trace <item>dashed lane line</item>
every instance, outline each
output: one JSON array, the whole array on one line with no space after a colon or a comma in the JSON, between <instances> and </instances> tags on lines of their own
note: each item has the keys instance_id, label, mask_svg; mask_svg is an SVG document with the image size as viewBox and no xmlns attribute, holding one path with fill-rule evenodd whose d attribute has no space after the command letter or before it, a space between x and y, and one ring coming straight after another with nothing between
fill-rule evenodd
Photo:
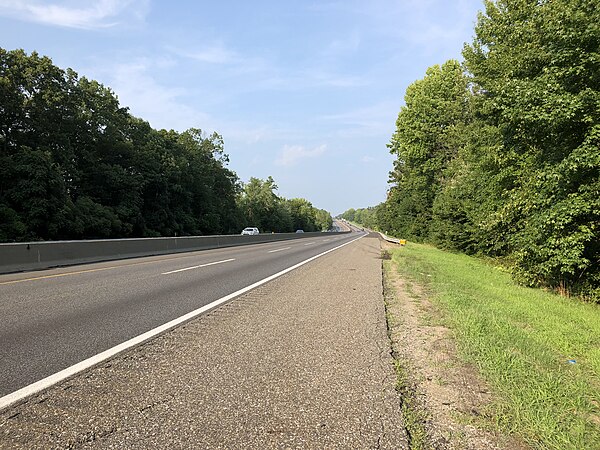
<instances>
[{"instance_id":1,"label":"dashed lane line","mask_svg":"<svg viewBox=\"0 0 600 450\"><path fill-rule=\"evenodd\" d=\"M235 257L230 259L224 260L193 266L184 268L170 271L162 273L162 275L166 275L181 272L195 269L214 265L228 262L235 261Z\"/></svg>"},{"instance_id":2,"label":"dashed lane line","mask_svg":"<svg viewBox=\"0 0 600 450\"><path fill-rule=\"evenodd\" d=\"M276 249L274 250L268 251L268 253L273 253L289 249L292 247L285 247L283 248Z\"/></svg>"}]
</instances>

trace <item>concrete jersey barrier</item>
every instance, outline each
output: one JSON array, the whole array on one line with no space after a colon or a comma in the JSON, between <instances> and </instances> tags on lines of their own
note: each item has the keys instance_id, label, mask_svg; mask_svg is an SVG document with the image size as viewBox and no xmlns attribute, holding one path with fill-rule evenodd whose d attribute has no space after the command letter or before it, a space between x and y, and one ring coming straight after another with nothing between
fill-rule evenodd
<instances>
[{"instance_id":1,"label":"concrete jersey barrier","mask_svg":"<svg viewBox=\"0 0 600 450\"><path fill-rule=\"evenodd\" d=\"M175 237L67 241L47 241L16 243L6 243L0 244L0 273L7 273L102 261L193 251L277 241L306 238L326 235L320 232L297 233L261 234L252 236L230 235ZM327 233L327 235L344 234L348 232Z\"/></svg>"}]
</instances>

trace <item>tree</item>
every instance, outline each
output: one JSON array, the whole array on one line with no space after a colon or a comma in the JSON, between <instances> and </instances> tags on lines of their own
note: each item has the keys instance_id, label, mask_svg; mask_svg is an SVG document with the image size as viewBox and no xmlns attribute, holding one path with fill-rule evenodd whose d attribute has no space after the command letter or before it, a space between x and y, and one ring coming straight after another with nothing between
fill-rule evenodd
<instances>
[{"instance_id":1,"label":"tree","mask_svg":"<svg viewBox=\"0 0 600 450\"><path fill-rule=\"evenodd\" d=\"M355 219L355 214L356 212L354 208L350 208L341 215L341 217L349 221L354 221Z\"/></svg>"},{"instance_id":2,"label":"tree","mask_svg":"<svg viewBox=\"0 0 600 450\"><path fill-rule=\"evenodd\" d=\"M487 0L485 13L479 15L473 42L464 48L465 66L471 74L464 75L456 60L428 69L426 76L408 88L389 148L397 157L390 178L391 186L386 201L376 207L373 216L352 210L352 217L365 223L372 218L379 229L398 236L431 242L441 247L502 258L519 280L527 284L553 287L568 292L577 292L593 299L600 299L600 35L600 10L594 0L539 1L519 0Z\"/></svg>"},{"instance_id":3,"label":"tree","mask_svg":"<svg viewBox=\"0 0 600 450\"><path fill-rule=\"evenodd\" d=\"M500 0L495 2L487 1L485 14L480 14L473 43L464 48L465 63L482 95L481 113L490 124L497 127L502 137L502 146L497 154L499 163L492 176L505 175L505 192L489 221L495 230L502 230L508 244L506 251L521 279L531 284L544 284L598 294L600 249L600 108L600 61L598 50L600 46L600 12L596 1L576 0L530 2L525 0Z\"/></svg>"},{"instance_id":4,"label":"tree","mask_svg":"<svg viewBox=\"0 0 600 450\"><path fill-rule=\"evenodd\" d=\"M242 211L243 216L249 225L258 227L262 231L272 231L272 218L279 202L279 198L276 193L277 187L272 177L268 176L267 180L263 180L253 177L244 185L239 201L239 205Z\"/></svg>"},{"instance_id":5,"label":"tree","mask_svg":"<svg viewBox=\"0 0 600 450\"><path fill-rule=\"evenodd\" d=\"M408 87L405 97L405 105L401 109L396 122L396 130L388 147L397 158L389 180L393 184L392 195L388 198L388 202L395 202L396 215L391 226L401 235L409 239L424 240L429 237L434 199L442 187L444 180L444 172L448 164L457 154L459 149L464 143L464 129L469 120L469 102L470 92L467 87L468 81L458 61L451 60L440 66L434 66L428 69L425 78L417 81Z\"/></svg>"},{"instance_id":6,"label":"tree","mask_svg":"<svg viewBox=\"0 0 600 450\"><path fill-rule=\"evenodd\" d=\"M237 232L248 223L267 231L293 231L295 227L313 230L331 223L331 215L320 212L304 199L285 200L277 195L277 186L271 177L264 181L253 177L243 188L235 173L226 167L230 159L224 151L224 138L217 133L207 134L195 127L183 132L152 129L148 123L131 115L110 89L97 82L78 75L70 69L65 71L53 65L51 60L33 53L28 56L22 50L10 51L0 50L0 240L103 238L215 234Z\"/></svg>"},{"instance_id":7,"label":"tree","mask_svg":"<svg viewBox=\"0 0 600 450\"><path fill-rule=\"evenodd\" d=\"M240 223L236 201L239 190L237 175L225 167L228 161L222 137L215 133L208 137L197 128L182 132L153 130L147 123L130 115L110 89L93 80L81 78L72 70L64 71L53 65L50 59L33 53L29 57L21 50L12 51L0 50L0 215L3 219L0 229L0 240L114 237L199 234L233 231Z\"/></svg>"},{"instance_id":8,"label":"tree","mask_svg":"<svg viewBox=\"0 0 600 450\"><path fill-rule=\"evenodd\" d=\"M302 198L286 199L277 195L277 186L271 176L264 180L252 177L244 186L238 201L240 208L248 226L256 226L263 231L272 232L292 232L298 229L306 231L319 231L329 229L333 222L330 214L326 211L317 209L309 202Z\"/></svg>"},{"instance_id":9,"label":"tree","mask_svg":"<svg viewBox=\"0 0 600 450\"><path fill-rule=\"evenodd\" d=\"M326 231L332 229L333 223L333 219L330 213L323 209L316 209L316 225L317 231Z\"/></svg>"}]
</instances>

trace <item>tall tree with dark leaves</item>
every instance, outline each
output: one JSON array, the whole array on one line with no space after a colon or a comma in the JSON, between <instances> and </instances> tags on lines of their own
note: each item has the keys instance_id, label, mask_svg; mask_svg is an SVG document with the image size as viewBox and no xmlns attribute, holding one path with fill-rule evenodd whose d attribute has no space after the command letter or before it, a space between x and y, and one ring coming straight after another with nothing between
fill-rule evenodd
<instances>
[{"instance_id":1,"label":"tall tree with dark leaves","mask_svg":"<svg viewBox=\"0 0 600 450\"><path fill-rule=\"evenodd\" d=\"M467 66L483 95L482 113L489 123L499 129L503 144L497 154L498 166L492 176L505 172L506 194L488 221L489 227L503 236L509 245L507 252L522 280L532 284L544 284L599 296L600 270L600 9L594 0L533 1L524 0L486 1L486 12L479 15L474 42L465 47L464 54Z\"/></svg>"},{"instance_id":2,"label":"tall tree with dark leaves","mask_svg":"<svg viewBox=\"0 0 600 450\"><path fill-rule=\"evenodd\" d=\"M389 145L390 152L396 156L393 170L390 175L390 181L393 185L392 192L387 201L396 203L393 207L396 215L392 228L399 234L409 239L424 240L430 236L434 199L441 189L444 181L444 172L448 164L456 155L463 142L463 130L468 119L469 105L469 92L467 88L467 79L458 61L451 60L440 66L434 66L428 69L425 77L409 86L405 96L405 104L401 109L396 122L396 130Z\"/></svg>"},{"instance_id":3,"label":"tall tree with dark leaves","mask_svg":"<svg viewBox=\"0 0 600 450\"><path fill-rule=\"evenodd\" d=\"M0 48L0 240L124 237L218 233L235 231L241 222L236 200L240 190L237 176L226 167L228 161L222 137L215 133L208 137L196 128L183 132L153 130L147 123L130 115L110 89L95 81L80 77L71 70L63 71L52 64L51 60L33 53L28 56L22 50L6 51Z\"/></svg>"}]
</instances>

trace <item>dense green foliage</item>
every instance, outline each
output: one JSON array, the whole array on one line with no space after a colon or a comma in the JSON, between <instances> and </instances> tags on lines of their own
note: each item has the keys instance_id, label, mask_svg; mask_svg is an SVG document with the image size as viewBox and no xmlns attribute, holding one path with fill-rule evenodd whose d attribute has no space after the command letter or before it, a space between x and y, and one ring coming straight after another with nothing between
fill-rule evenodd
<instances>
[{"instance_id":1,"label":"dense green foliage","mask_svg":"<svg viewBox=\"0 0 600 450\"><path fill-rule=\"evenodd\" d=\"M256 178L251 178L244 188L239 200L240 209L249 224L257 227L262 231L288 231L301 230L309 232L314 231L324 231L331 228L333 222L331 216L327 211L316 209L311 203L304 199L298 198L288 200L280 197L276 194L277 186L271 176L264 181Z\"/></svg>"},{"instance_id":2,"label":"dense green foliage","mask_svg":"<svg viewBox=\"0 0 600 450\"><path fill-rule=\"evenodd\" d=\"M109 88L78 75L70 69L65 71L53 65L51 59L34 54L28 56L22 50L10 51L0 49L0 241L52 239L107 238L238 233L244 226L259 226L268 231L319 230L331 227L330 213L318 210L303 199L286 200L275 196L273 179L263 182L253 179L244 187L234 172L227 168L228 158L224 151L223 137L216 133L207 135L197 128L181 132L151 129L148 123L129 114ZM269 186L269 195L253 195L254 184Z\"/></svg>"},{"instance_id":3,"label":"dense green foliage","mask_svg":"<svg viewBox=\"0 0 600 450\"><path fill-rule=\"evenodd\" d=\"M368 207L366 208L359 208L357 209L351 208L338 216L338 218L341 218L351 222L355 222L364 226L368 228L377 228L378 224L377 219L375 215L376 209L375 207Z\"/></svg>"},{"instance_id":4,"label":"dense green foliage","mask_svg":"<svg viewBox=\"0 0 600 450\"><path fill-rule=\"evenodd\" d=\"M428 237L431 233L434 223L433 205L437 196L445 182L445 173L449 164L457 155L465 134L464 124L467 119L469 104L468 99L467 80L458 61L449 61L442 66L434 66L428 70L425 78L414 83L406 90L405 105L401 110L396 123L397 127L389 145L391 153L397 156L391 176L396 184L391 194L398 212L393 221L395 229L403 231L407 238L420 240Z\"/></svg>"},{"instance_id":5,"label":"dense green foliage","mask_svg":"<svg viewBox=\"0 0 600 450\"><path fill-rule=\"evenodd\" d=\"M413 240L430 242L444 248L502 258L520 281L530 285L543 285L600 299L600 10L596 1L586 0L541 1L515 0L485 1L486 11L479 15L474 41L464 48L464 69L455 60L430 68L425 77L408 87L389 148L397 157L391 176L392 185L387 200L374 210L375 225L384 231Z\"/></svg>"}]
</instances>

